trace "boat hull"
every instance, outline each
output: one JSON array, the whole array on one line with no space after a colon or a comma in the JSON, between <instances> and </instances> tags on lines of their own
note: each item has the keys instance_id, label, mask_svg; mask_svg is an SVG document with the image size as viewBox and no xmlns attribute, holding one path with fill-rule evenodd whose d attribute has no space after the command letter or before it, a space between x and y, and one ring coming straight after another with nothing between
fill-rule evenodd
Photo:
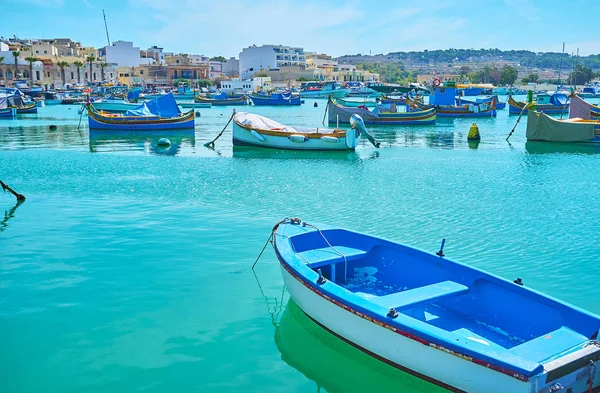
<instances>
[{"instance_id":1,"label":"boat hull","mask_svg":"<svg viewBox=\"0 0 600 393\"><path fill-rule=\"evenodd\" d=\"M195 97L194 100L195 103L207 103L213 106L219 106L242 105L246 105L246 100L244 96L237 98L216 99L212 99L200 97Z\"/></svg>"},{"instance_id":2,"label":"boat hull","mask_svg":"<svg viewBox=\"0 0 600 393\"><path fill-rule=\"evenodd\" d=\"M569 110L569 104L562 105L542 104L538 104L534 107L536 111L548 114L568 114ZM525 102L517 101L510 97L507 102L509 109L509 114L527 114L528 110L523 110L526 104Z\"/></svg>"},{"instance_id":3,"label":"boat hull","mask_svg":"<svg viewBox=\"0 0 600 393\"><path fill-rule=\"evenodd\" d=\"M22 107L17 107L16 110L17 114L34 114L38 112L38 109L36 104L35 103L30 105Z\"/></svg>"},{"instance_id":4,"label":"boat hull","mask_svg":"<svg viewBox=\"0 0 600 393\"><path fill-rule=\"evenodd\" d=\"M287 290L294 301L307 315L322 327L366 353L392 366L412 374L451 391L459 392L518 393L531 393L530 384L480 366L444 351L434 348L428 343L405 337L391 330L367 319L357 311L325 297L298 275L280 259L282 276Z\"/></svg>"},{"instance_id":5,"label":"boat hull","mask_svg":"<svg viewBox=\"0 0 600 393\"><path fill-rule=\"evenodd\" d=\"M331 96L335 98L342 98L348 95L350 89L338 89L334 90L304 90L299 93L301 98L327 98Z\"/></svg>"},{"instance_id":6,"label":"boat hull","mask_svg":"<svg viewBox=\"0 0 600 393\"><path fill-rule=\"evenodd\" d=\"M375 113L363 108L359 108L345 107L340 105L329 99L327 110L328 116L328 121L330 124L345 123L349 123L352 115L357 114L362 118L365 124L390 125L430 125L436 123L436 109L419 110L412 112L388 113Z\"/></svg>"},{"instance_id":7,"label":"boat hull","mask_svg":"<svg viewBox=\"0 0 600 393\"><path fill-rule=\"evenodd\" d=\"M263 97L251 95L249 97L252 102L254 106L296 106L301 105L301 98L296 96L291 98L287 99L280 98L280 99L268 97Z\"/></svg>"},{"instance_id":8,"label":"boat hull","mask_svg":"<svg viewBox=\"0 0 600 393\"><path fill-rule=\"evenodd\" d=\"M0 109L0 118L12 118L16 117L17 112L16 109L17 108L7 108L3 109Z\"/></svg>"},{"instance_id":9,"label":"boat hull","mask_svg":"<svg viewBox=\"0 0 600 393\"><path fill-rule=\"evenodd\" d=\"M239 146L258 147L265 148L291 150L328 151L346 151L355 149L347 146L345 137L337 137L337 141L333 142L330 140L318 138L308 138L301 142L290 139L290 134L286 135L270 135L263 130L259 131L252 129L245 128L239 125L234 120L233 125L233 146ZM328 134L323 134L323 137L328 137ZM357 139L361 138L358 135Z\"/></svg>"},{"instance_id":10,"label":"boat hull","mask_svg":"<svg viewBox=\"0 0 600 393\"><path fill-rule=\"evenodd\" d=\"M121 131L130 131L141 130L145 131L160 130L173 130L194 129L194 122L193 111L178 118L158 119L155 117L133 117L133 116L118 118L120 117L106 117L88 108L88 123L90 129L112 130Z\"/></svg>"}]
</instances>

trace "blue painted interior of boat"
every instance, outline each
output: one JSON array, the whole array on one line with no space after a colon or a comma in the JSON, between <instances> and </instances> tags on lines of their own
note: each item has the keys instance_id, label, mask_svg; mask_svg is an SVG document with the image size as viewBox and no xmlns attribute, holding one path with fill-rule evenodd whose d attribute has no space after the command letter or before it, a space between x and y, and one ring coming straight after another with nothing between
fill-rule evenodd
<instances>
[{"instance_id":1,"label":"blue painted interior of boat","mask_svg":"<svg viewBox=\"0 0 600 393\"><path fill-rule=\"evenodd\" d=\"M294 271L296 275L319 291L372 317L455 351L531 376L544 371L541 363L581 348L600 328L600 317L506 280L456 262L406 246L370 236L329 226L319 225L320 230L307 226L286 224L280 226L276 233L276 249L279 259ZM392 319L386 315L392 306L400 313L397 318ZM321 285L317 284L318 269L328 281Z\"/></svg>"}]
</instances>

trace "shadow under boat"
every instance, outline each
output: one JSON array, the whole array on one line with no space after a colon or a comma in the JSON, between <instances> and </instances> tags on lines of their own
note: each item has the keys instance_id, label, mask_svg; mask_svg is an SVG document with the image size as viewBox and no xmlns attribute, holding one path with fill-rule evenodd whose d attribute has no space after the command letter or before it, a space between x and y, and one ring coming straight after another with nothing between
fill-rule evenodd
<instances>
[{"instance_id":1,"label":"shadow under boat","mask_svg":"<svg viewBox=\"0 0 600 393\"><path fill-rule=\"evenodd\" d=\"M90 148L90 152L142 151L144 151L150 154L167 155L177 155L184 143L194 148L195 144L195 133L193 129L170 130L154 131L120 131L98 130L91 129L89 132ZM166 145L158 143L163 138L168 139L170 143Z\"/></svg>"},{"instance_id":2,"label":"shadow under boat","mask_svg":"<svg viewBox=\"0 0 600 393\"><path fill-rule=\"evenodd\" d=\"M559 142L526 141L525 146L526 151L531 154L600 154L600 143L576 142L563 143Z\"/></svg>"},{"instance_id":3,"label":"shadow under boat","mask_svg":"<svg viewBox=\"0 0 600 393\"><path fill-rule=\"evenodd\" d=\"M367 355L346 342L323 329L312 320L290 299L287 304L275 332L275 342L284 361L316 383L316 392L323 388L330 393L400 392L405 393L446 392L446 390L403 372Z\"/></svg>"},{"instance_id":4,"label":"shadow under boat","mask_svg":"<svg viewBox=\"0 0 600 393\"><path fill-rule=\"evenodd\" d=\"M329 160L327 159L340 160L357 161L361 159L360 155L355 151L351 151L347 150L343 151L322 151L300 150L290 150L270 148L261 148L241 146L233 146L233 158L254 159L310 159Z\"/></svg>"}]
</instances>

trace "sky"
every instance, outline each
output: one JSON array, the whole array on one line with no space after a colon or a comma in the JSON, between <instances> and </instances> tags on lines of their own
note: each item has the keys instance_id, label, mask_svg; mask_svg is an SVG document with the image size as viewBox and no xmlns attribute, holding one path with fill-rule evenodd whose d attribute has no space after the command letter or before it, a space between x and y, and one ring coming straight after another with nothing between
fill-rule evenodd
<instances>
[{"instance_id":1,"label":"sky","mask_svg":"<svg viewBox=\"0 0 600 393\"><path fill-rule=\"evenodd\" d=\"M71 38L85 46L101 47L108 44L101 10L105 9L110 40L132 41L143 49L156 45L169 52L231 57L237 57L242 49L251 45L276 44L302 47L307 51L340 56L346 54L374 54L425 49L472 48L526 49L538 52L560 52L565 41L567 54L579 50L581 55L600 54L600 38L595 21L600 13L600 0L461 0L163 0L0 0L3 4L0 36L27 38Z\"/></svg>"}]
</instances>

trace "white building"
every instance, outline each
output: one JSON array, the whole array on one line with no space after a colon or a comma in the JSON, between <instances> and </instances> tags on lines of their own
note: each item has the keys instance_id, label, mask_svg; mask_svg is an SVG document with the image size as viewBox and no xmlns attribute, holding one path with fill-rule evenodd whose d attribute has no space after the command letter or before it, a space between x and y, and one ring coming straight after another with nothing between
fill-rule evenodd
<instances>
[{"instance_id":1,"label":"white building","mask_svg":"<svg viewBox=\"0 0 600 393\"><path fill-rule=\"evenodd\" d=\"M252 91L269 90L271 85L271 77L256 77L251 79L239 79L239 78L226 81L221 81L220 86L221 91L228 92L238 91L242 91L247 92Z\"/></svg>"},{"instance_id":2,"label":"white building","mask_svg":"<svg viewBox=\"0 0 600 393\"><path fill-rule=\"evenodd\" d=\"M140 55L140 47L134 47L132 42L124 41L116 41L110 46L106 46L98 50L99 56L103 57L107 63L115 63L120 66L131 67L136 67L145 64L152 64L153 60L152 58L142 58Z\"/></svg>"},{"instance_id":3,"label":"white building","mask_svg":"<svg viewBox=\"0 0 600 393\"><path fill-rule=\"evenodd\" d=\"M59 54L58 48L50 41L32 41L32 47L31 51L33 52L36 57L42 56L46 56L51 57L58 56Z\"/></svg>"},{"instance_id":4,"label":"white building","mask_svg":"<svg viewBox=\"0 0 600 393\"><path fill-rule=\"evenodd\" d=\"M278 69L282 66L298 66L302 67L306 66L306 58L303 48L277 45L265 45L258 47L255 45L243 49L239 56L239 75L243 78L248 78L253 74L262 70Z\"/></svg>"},{"instance_id":5,"label":"white building","mask_svg":"<svg viewBox=\"0 0 600 393\"><path fill-rule=\"evenodd\" d=\"M9 51L9 45L4 42L0 41L0 51Z\"/></svg>"},{"instance_id":6,"label":"white building","mask_svg":"<svg viewBox=\"0 0 600 393\"><path fill-rule=\"evenodd\" d=\"M146 53L148 58L152 58L159 64L164 64L165 60L165 55L163 52L163 48L161 48L156 46L152 46L146 50Z\"/></svg>"}]
</instances>

